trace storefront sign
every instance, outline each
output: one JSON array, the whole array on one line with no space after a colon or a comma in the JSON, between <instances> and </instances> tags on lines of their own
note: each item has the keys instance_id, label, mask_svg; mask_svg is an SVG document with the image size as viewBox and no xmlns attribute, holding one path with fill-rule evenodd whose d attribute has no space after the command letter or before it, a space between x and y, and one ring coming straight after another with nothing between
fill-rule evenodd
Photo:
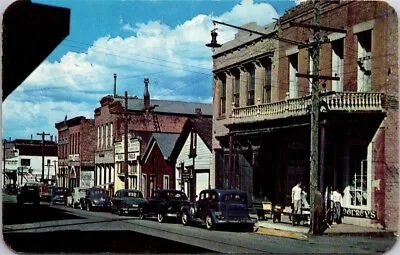
<instances>
[{"instance_id":1,"label":"storefront sign","mask_svg":"<svg viewBox=\"0 0 400 255\"><path fill-rule=\"evenodd\" d=\"M377 215L376 211L359 209L345 208L343 208L343 214L344 216L355 217L373 219L377 219Z\"/></svg>"}]
</instances>

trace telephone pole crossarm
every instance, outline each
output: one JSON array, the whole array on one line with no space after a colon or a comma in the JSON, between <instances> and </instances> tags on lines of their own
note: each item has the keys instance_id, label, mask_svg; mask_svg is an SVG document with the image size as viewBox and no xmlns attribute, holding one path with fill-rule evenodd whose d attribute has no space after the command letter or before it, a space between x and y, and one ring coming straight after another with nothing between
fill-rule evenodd
<instances>
[{"instance_id":1,"label":"telephone pole crossarm","mask_svg":"<svg viewBox=\"0 0 400 255\"><path fill-rule=\"evenodd\" d=\"M339 81L340 79L340 77L336 77L320 75L308 74L296 73L296 77L307 78L317 79L324 80L332 80Z\"/></svg>"},{"instance_id":2,"label":"telephone pole crossarm","mask_svg":"<svg viewBox=\"0 0 400 255\"><path fill-rule=\"evenodd\" d=\"M290 26L295 26L302 27L306 28L315 29L332 32L342 33L346 34L347 32L347 30L343 29L329 27L325 26L310 24L294 22L289 22Z\"/></svg>"}]
</instances>

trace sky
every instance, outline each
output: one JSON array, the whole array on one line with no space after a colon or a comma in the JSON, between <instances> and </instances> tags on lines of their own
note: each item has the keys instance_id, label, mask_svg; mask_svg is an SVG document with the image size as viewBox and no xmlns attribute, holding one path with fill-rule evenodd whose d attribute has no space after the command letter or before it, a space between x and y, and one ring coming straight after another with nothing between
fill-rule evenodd
<instances>
[{"instance_id":1,"label":"sky","mask_svg":"<svg viewBox=\"0 0 400 255\"><path fill-rule=\"evenodd\" d=\"M149 78L149 90L152 99L157 99L212 103L212 50L204 46L211 41L210 32L214 27L212 19L239 26L254 21L259 25L267 25L283 14L285 10L296 5L298 0L157 0L32 0L32 2L62 7L71 8L70 33L47 58L2 104L3 138L20 139L41 139L36 134L43 131L57 137L56 123L64 120L65 116L72 118L78 116L94 119L94 109L100 106L99 102L102 97L113 93L113 74L117 73L117 94L122 95L127 91L129 95L136 95L142 99L144 87L143 78ZM218 42L223 43L233 39L237 30L217 24Z\"/></svg>"}]
</instances>

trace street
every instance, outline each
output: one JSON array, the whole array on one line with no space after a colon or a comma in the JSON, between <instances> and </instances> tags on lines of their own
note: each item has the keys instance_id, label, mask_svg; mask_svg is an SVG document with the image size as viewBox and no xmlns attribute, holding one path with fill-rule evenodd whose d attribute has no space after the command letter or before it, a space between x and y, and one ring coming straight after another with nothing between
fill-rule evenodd
<instances>
[{"instance_id":1,"label":"street","mask_svg":"<svg viewBox=\"0 0 400 255\"><path fill-rule=\"evenodd\" d=\"M3 232L5 241L10 248L18 252L97 252L136 253L299 253L384 253L392 247L396 240L391 238L347 236L312 236L306 240L298 240L230 229L223 229L216 231L209 231L201 226L193 226L185 227L172 221L168 223L161 224L151 219L141 220L133 216L120 216L106 212L90 212L71 208L61 205L51 206L46 203L42 203L38 206L27 204L18 207L14 196L3 195Z\"/></svg>"}]
</instances>

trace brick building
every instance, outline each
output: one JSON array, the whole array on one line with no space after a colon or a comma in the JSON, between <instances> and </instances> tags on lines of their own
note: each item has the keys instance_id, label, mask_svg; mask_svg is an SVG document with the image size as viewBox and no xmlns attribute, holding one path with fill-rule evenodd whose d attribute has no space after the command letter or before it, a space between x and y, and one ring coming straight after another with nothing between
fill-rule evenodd
<instances>
[{"instance_id":1,"label":"brick building","mask_svg":"<svg viewBox=\"0 0 400 255\"><path fill-rule=\"evenodd\" d=\"M319 189L324 192L336 186L342 189L344 196L344 223L397 230L398 224L398 126L398 25L396 12L387 3L378 1L344 1L340 3L325 2L321 4L321 26L346 29L346 33L324 32L330 42L321 45L320 62L320 75L340 77L340 81L321 81L323 90L320 120L320 156ZM310 83L307 79L295 77L297 73L310 73L312 64L306 48L297 47L288 41L306 42L312 39L311 29L292 26L290 22L313 23L313 4L309 1L286 11L276 24L258 29L254 23L249 25L271 35L277 31L283 40L266 39L255 35L250 40L244 41L237 38L225 44L214 52L214 134L213 140L217 187L232 185L247 191L252 199L260 198L269 200L276 204L290 205L290 191L298 178L308 183L310 176L309 172L310 144ZM272 67L262 64L266 56Z\"/></svg>"},{"instance_id":2,"label":"brick building","mask_svg":"<svg viewBox=\"0 0 400 255\"><path fill-rule=\"evenodd\" d=\"M136 97L128 97L128 107L127 111L128 121L128 132L139 136L145 144L149 138L149 134L154 132L163 133L180 133L180 132L187 118L197 116L201 111L204 116L212 116L211 104L162 100L150 100L150 95L148 89L148 79L145 79L145 86L143 99ZM115 94L113 95L105 96L100 101L101 106L95 110L95 124L97 132L95 159L96 168L95 173L95 185L104 187L110 190L111 195L115 192L115 178L119 178L118 182L124 182L124 177L120 173L121 169L115 169L114 141L121 141L124 134L124 115L125 101L124 97ZM140 180L140 165L137 174L131 177L137 183L132 183L133 187L142 188ZM132 166L138 163L136 159L128 162ZM121 167L122 163L117 165Z\"/></svg>"},{"instance_id":3,"label":"brick building","mask_svg":"<svg viewBox=\"0 0 400 255\"><path fill-rule=\"evenodd\" d=\"M83 116L75 117L71 119L67 119L67 115L65 120L54 125L58 131L58 155L59 167L57 176L58 178L58 185L64 187L70 188L81 186L79 187L85 186L90 187L94 185L94 162L95 140L95 128L93 119L87 119Z\"/></svg>"}]
</instances>

